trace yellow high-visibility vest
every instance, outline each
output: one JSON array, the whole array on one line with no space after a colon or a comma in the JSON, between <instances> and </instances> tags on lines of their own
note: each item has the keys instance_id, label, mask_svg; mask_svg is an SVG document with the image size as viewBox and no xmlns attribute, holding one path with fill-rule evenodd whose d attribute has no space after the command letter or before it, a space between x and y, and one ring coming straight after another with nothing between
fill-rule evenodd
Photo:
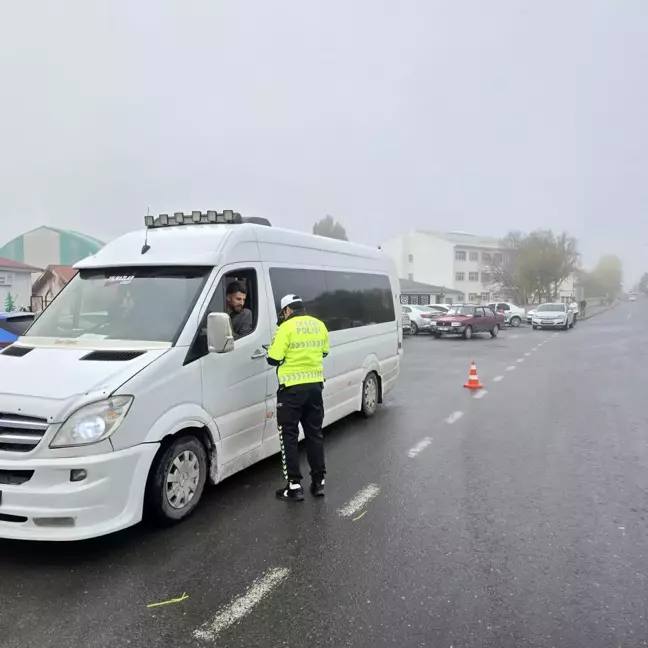
<instances>
[{"instance_id":1,"label":"yellow high-visibility vest","mask_svg":"<svg viewBox=\"0 0 648 648\"><path fill-rule=\"evenodd\" d=\"M328 331L324 323L317 319L306 315L300 315L288 319L280 325L268 353L268 357L277 362L281 362L277 372L280 385L287 387L303 384L319 383L324 381L323 368L323 357L329 353L329 338Z\"/></svg>"}]
</instances>

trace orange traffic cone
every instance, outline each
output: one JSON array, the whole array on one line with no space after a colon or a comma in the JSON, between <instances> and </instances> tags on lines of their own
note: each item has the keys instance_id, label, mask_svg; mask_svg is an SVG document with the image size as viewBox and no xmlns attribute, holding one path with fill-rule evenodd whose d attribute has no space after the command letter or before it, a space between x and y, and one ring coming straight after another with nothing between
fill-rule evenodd
<instances>
[{"instance_id":1,"label":"orange traffic cone","mask_svg":"<svg viewBox=\"0 0 648 648\"><path fill-rule=\"evenodd\" d=\"M484 387L479 380L476 367L474 360L471 363L468 381L463 387L473 390L480 389Z\"/></svg>"}]
</instances>

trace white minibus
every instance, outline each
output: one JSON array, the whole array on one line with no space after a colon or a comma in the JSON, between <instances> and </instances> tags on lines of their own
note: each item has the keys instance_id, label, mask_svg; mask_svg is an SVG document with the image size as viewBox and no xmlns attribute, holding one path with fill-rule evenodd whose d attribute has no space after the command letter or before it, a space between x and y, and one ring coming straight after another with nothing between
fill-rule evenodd
<instances>
[{"instance_id":1,"label":"white minibus","mask_svg":"<svg viewBox=\"0 0 648 648\"><path fill-rule=\"evenodd\" d=\"M146 218L146 229L121 236L76 266L79 272L34 322L24 335L0 353L0 538L43 540L77 540L103 535L136 524L146 516L165 524L182 520L196 508L207 483L215 484L279 450L276 412L277 372L266 363L266 349L275 334L279 300L289 292L301 296L309 313L324 320L330 330L331 352L325 360L325 425L357 411L370 417L398 377L402 343L398 281L388 257L378 249L276 228L262 218L242 218L238 213L208 211ZM254 324L250 333L234 341L226 305L226 289L232 280L244 283Z\"/></svg>"}]
</instances>

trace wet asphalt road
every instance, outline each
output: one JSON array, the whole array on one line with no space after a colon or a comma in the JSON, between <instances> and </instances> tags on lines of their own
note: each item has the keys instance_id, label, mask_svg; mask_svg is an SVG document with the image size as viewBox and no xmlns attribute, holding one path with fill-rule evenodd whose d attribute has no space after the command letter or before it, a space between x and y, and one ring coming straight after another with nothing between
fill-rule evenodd
<instances>
[{"instance_id":1,"label":"wet asphalt road","mask_svg":"<svg viewBox=\"0 0 648 648\"><path fill-rule=\"evenodd\" d=\"M407 339L402 378L380 413L370 421L354 418L335 426L327 435L329 473L327 499L293 506L274 500L274 489L280 482L277 458L267 461L210 490L199 512L184 525L161 532L138 527L107 538L70 545L0 542L0 644L1 648L203 646L252 647L371 647L516 648L535 647L598 648L648 646L648 449L648 393L644 368L648 362L648 302L623 305L557 335L523 328L503 332L498 339L438 340L425 336ZM473 358L487 393L478 398L463 388ZM368 500L346 518L338 511L371 484ZM183 596L181 602L151 609L146 605Z\"/></svg>"}]
</instances>

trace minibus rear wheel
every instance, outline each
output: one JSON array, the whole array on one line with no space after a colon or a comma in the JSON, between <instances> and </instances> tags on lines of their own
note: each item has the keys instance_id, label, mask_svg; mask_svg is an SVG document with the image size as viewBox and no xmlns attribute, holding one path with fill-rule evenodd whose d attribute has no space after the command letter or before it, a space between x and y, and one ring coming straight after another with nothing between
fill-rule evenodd
<instances>
[{"instance_id":1,"label":"minibus rear wheel","mask_svg":"<svg viewBox=\"0 0 648 648\"><path fill-rule=\"evenodd\" d=\"M193 435L184 435L174 439L170 444L162 446L156 457L149 476L145 498L145 517L158 524L169 525L182 521L194 511L200 501L206 482L208 471L208 463L206 449L199 439Z\"/></svg>"}]
</instances>

